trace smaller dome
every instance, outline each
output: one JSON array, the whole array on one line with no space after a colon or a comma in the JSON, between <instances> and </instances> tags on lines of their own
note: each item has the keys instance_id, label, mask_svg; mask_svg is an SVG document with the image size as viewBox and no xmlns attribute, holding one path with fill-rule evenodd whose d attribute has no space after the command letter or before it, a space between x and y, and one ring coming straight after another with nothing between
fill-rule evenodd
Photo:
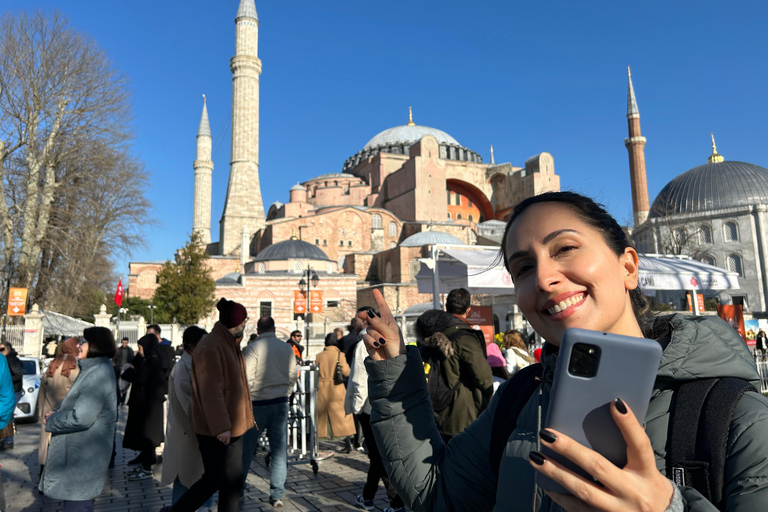
<instances>
[{"instance_id":1,"label":"smaller dome","mask_svg":"<svg viewBox=\"0 0 768 512\"><path fill-rule=\"evenodd\" d=\"M294 238L270 245L260 252L254 259L254 261L270 261L296 259L331 261L322 249L314 245Z\"/></svg>"},{"instance_id":2,"label":"smaller dome","mask_svg":"<svg viewBox=\"0 0 768 512\"><path fill-rule=\"evenodd\" d=\"M453 245L466 245L462 240L453 235L439 231L433 231L428 231L420 232L406 238L400 245L402 247L418 247L426 245L444 244Z\"/></svg>"},{"instance_id":3,"label":"smaller dome","mask_svg":"<svg viewBox=\"0 0 768 512\"><path fill-rule=\"evenodd\" d=\"M291 191L304 191L305 189L305 187L304 187L298 183L297 184L291 187L290 190Z\"/></svg>"},{"instance_id":4,"label":"smaller dome","mask_svg":"<svg viewBox=\"0 0 768 512\"><path fill-rule=\"evenodd\" d=\"M320 180L335 179L360 179L354 175L350 173L328 173L311 178L308 182Z\"/></svg>"},{"instance_id":5,"label":"smaller dome","mask_svg":"<svg viewBox=\"0 0 768 512\"><path fill-rule=\"evenodd\" d=\"M435 308L433 302L426 302L424 303L420 303L410 306L402 313L407 316L419 316L423 313L431 310Z\"/></svg>"}]
</instances>

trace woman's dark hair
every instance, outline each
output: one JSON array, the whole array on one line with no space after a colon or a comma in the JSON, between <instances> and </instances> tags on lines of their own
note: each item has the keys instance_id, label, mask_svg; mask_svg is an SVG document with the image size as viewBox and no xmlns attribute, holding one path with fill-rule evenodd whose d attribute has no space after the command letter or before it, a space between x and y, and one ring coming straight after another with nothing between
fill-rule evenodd
<instances>
[{"instance_id":1,"label":"woman's dark hair","mask_svg":"<svg viewBox=\"0 0 768 512\"><path fill-rule=\"evenodd\" d=\"M186 328L184 332L182 338L182 345L185 351L190 352L192 351L203 336L207 334L206 330L195 325Z\"/></svg>"},{"instance_id":2,"label":"woman's dark hair","mask_svg":"<svg viewBox=\"0 0 768 512\"><path fill-rule=\"evenodd\" d=\"M88 349L87 358L106 357L111 359L115 356L117 348L113 334L110 329L103 327L88 327L83 332L83 337L89 344Z\"/></svg>"},{"instance_id":3,"label":"woman's dark hair","mask_svg":"<svg viewBox=\"0 0 768 512\"><path fill-rule=\"evenodd\" d=\"M325 340L325 345L326 347L333 346L337 346L338 344L338 339L334 331L326 335Z\"/></svg>"},{"instance_id":4,"label":"woman's dark hair","mask_svg":"<svg viewBox=\"0 0 768 512\"><path fill-rule=\"evenodd\" d=\"M535 204L544 203L556 203L568 207L585 222L600 233L608 246L617 256L622 255L627 247L634 248L626 233L612 216L608 213L603 205L586 196L572 192L562 191L560 192L548 192L527 198L516 205L507 223L502 241L502 251L505 268L509 271L506 239L513 223L527 208ZM650 313L649 306L639 287L629 291L633 311L641 329L645 330L645 325L649 323Z\"/></svg>"}]
</instances>

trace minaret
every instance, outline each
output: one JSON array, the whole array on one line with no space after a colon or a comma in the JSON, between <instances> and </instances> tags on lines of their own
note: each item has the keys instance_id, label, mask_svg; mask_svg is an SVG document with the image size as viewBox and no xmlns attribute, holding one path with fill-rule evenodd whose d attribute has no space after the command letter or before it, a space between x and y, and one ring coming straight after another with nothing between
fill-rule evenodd
<instances>
[{"instance_id":1,"label":"minaret","mask_svg":"<svg viewBox=\"0 0 768 512\"><path fill-rule=\"evenodd\" d=\"M265 216L260 187L259 172L259 77L263 67L258 56L258 21L254 0L241 0L235 21L236 25L236 48L235 55L230 62L233 80L231 151L231 167L224 209L220 224L220 253L226 255L239 255L241 244L241 235L244 227L248 228L251 235L265 226Z\"/></svg>"},{"instance_id":2,"label":"minaret","mask_svg":"<svg viewBox=\"0 0 768 512\"><path fill-rule=\"evenodd\" d=\"M493 145L491 145L490 148L490 163L491 165L495 165L495 161L494 154Z\"/></svg>"},{"instance_id":3,"label":"minaret","mask_svg":"<svg viewBox=\"0 0 768 512\"><path fill-rule=\"evenodd\" d=\"M644 147L646 143L645 137L641 137L640 118L631 78L631 71L628 66L628 92L627 109L628 131L629 137L625 139L625 145L629 154L630 174L634 219L634 224L636 228L647 219L649 211L649 201L646 172L644 153Z\"/></svg>"},{"instance_id":4,"label":"minaret","mask_svg":"<svg viewBox=\"0 0 768 512\"><path fill-rule=\"evenodd\" d=\"M204 105L197 135L196 159L193 164L195 173L194 186L193 224L192 231L200 234L202 242L207 245L211 243L211 207L212 187L211 189L213 164L211 157L212 151L212 138L210 128L205 95L203 95Z\"/></svg>"}]
</instances>

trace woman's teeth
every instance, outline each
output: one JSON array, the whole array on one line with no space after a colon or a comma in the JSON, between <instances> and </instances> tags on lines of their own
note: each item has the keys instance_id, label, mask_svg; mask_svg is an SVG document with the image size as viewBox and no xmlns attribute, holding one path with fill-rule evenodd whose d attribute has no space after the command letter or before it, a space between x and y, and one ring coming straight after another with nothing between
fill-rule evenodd
<instances>
[{"instance_id":1,"label":"woman's teeth","mask_svg":"<svg viewBox=\"0 0 768 512\"><path fill-rule=\"evenodd\" d=\"M553 315L560 312L564 310L570 306L577 304L583 300L584 296L583 293L579 295L570 297L547 309L548 315Z\"/></svg>"}]
</instances>

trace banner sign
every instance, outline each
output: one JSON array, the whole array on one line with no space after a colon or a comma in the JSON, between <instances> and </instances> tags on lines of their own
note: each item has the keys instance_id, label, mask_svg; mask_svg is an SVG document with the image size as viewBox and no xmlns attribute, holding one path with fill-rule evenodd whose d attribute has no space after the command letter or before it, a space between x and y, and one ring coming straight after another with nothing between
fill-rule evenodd
<instances>
[{"instance_id":1,"label":"banner sign","mask_svg":"<svg viewBox=\"0 0 768 512\"><path fill-rule=\"evenodd\" d=\"M9 293L9 298L7 312L7 316L21 316L25 315L25 307L27 296L27 288L10 288Z\"/></svg>"},{"instance_id":2,"label":"banner sign","mask_svg":"<svg viewBox=\"0 0 768 512\"><path fill-rule=\"evenodd\" d=\"M298 291L294 291L294 314L305 314L307 308L306 297L305 292Z\"/></svg>"},{"instance_id":3,"label":"banner sign","mask_svg":"<svg viewBox=\"0 0 768 512\"><path fill-rule=\"evenodd\" d=\"M310 296L309 313L321 313L323 310L323 298L322 291L316 290L310 291Z\"/></svg>"},{"instance_id":4,"label":"banner sign","mask_svg":"<svg viewBox=\"0 0 768 512\"><path fill-rule=\"evenodd\" d=\"M483 332L485 339L486 345L493 341L494 332L492 307L488 306L471 306L468 314L466 318L467 321L473 329L480 330Z\"/></svg>"},{"instance_id":5,"label":"banner sign","mask_svg":"<svg viewBox=\"0 0 768 512\"><path fill-rule=\"evenodd\" d=\"M718 305L717 308L718 315L736 330L746 342L747 339L745 325L743 317L743 310L741 305Z\"/></svg>"}]
</instances>

